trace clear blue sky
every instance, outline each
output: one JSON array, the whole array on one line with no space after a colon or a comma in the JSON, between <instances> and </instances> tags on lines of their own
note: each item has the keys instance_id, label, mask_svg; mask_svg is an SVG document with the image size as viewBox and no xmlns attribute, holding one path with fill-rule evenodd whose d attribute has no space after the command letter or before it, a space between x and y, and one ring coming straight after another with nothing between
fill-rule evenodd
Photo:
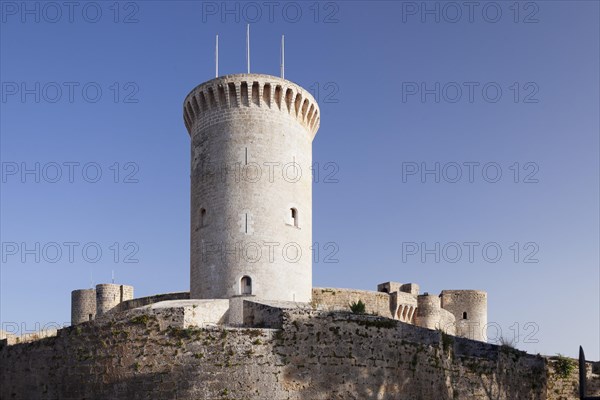
<instances>
[{"instance_id":1,"label":"clear blue sky","mask_svg":"<svg viewBox=\"0 0 600 400\"><path fill-rule=\"evenodd\" d=\"M519 331L517 347L536 353L574 355L582 343L589 358L599 359L599 3L594 1L556 1L479 3L474 9L419 2L277 2L271 10L265 2L237 3L174 1L122 2L116 10L112 2L80 3L71 10L32 2L1 2L1 151L3 171L1 218L3 258L1 273L1 320L5 329L24 322L26 330L52 322L69 322L71 290L90 286L90 272L95 283L109 282L114 269L117 281L134 285L137 296L189 289L189 138L182 121L182 99L196 85L214 77L214 34L220 34L220 74L245 72L245 22L252 23L252 72L279 75L279 35L286 34L286 77L320 95L321 127L312 146L322 178L314 186L314 239L322 249L314 270L314 285L373 289L383 281L418 282L422 291L437 293L443 289L481 289L489 293L489 320L509 338ZM439 162L440 183L432 175L406 174L411 167L434 169ZM327 241L338 244L337 263L324 263ZM331 169L326 163L335 163L337 183L322 182ZM440 263L419 247L434 249L439 242ZM21 176L22 168L35 169L39 162L39 184L34 173ZM478 242L470 261L466 242ZM69 257L69 242L76 242L72 261ZM102 257L94 263L96 248L102 249ZM463 175L453 183L458 164ZM473 180L469 182L469 164L474 166ZM61 177L56 179L56 164L61 165ZM497 247L503 255L493 263ZM93 184L98 167L103 175ZM139 263L124 263L128 255ZM502 178L493 183L498 167Z\"/></svg>"}]
</instances>

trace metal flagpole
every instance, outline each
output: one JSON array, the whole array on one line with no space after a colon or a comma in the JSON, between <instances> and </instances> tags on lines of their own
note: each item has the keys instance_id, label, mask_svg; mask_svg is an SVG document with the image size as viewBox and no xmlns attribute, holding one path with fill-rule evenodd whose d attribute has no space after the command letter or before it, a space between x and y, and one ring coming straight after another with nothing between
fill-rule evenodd
<instances>
[{"instance_id":1,"label":"metal flagpole","mask_svg":"<svg viewBox=\"0 0 600 400\"><path fill-rule=\"evenodd\" d=\"M218 68L219 70L219 55L218 51L219 43L219 37L217 33L216 38L215 57L215 77L217 78L219 75Z\"/></svg>"},{"instance_id":2,"label":"metal flagpole","mask_svg":"<svg viewBox=\"0 0 600 400\"><path fill-rule=\"evenodd\" d=\"M250 73L250 35L249 24L247 24L246 41L246 46L247 54L246 52L247 64L247 73Z\"/></svg>"},{"instance_id":3,"label":"metal flagpole","mask_svg":"<svg viewBox=\"0 0 600 400\"><path fill-rule=\"evenodd\" d=\"M281 42L281 59L280 70L281 78L284 79L285 79L285 52L284 35L282 35Z\"/></svg>"}]
</instances>

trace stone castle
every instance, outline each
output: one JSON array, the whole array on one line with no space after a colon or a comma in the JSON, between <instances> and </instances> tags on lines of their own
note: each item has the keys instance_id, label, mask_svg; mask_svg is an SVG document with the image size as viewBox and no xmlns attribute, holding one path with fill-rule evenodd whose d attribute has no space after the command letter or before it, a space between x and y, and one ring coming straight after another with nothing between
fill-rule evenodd
<instances>
[{"instance_id":1,"label":"stone castle","mask_svg":"<svg viewBox=\"0 0 600 400\"><path fill-rule=\"evenodd\" d=\"M419 295L419 285L390 282L378 285L376 293L337 289L333 293L346 293L335 299L312 287L312 257L303 256L312 245L312 176L306 173L275 177L276 166L307 171L312 162L312 142L320 126L320 109L311 94L289 81L268 75L240 74L220 77L199 85L188 94L184 102L184 122L191 138L191 226L190 299L238 299L312 303L329 310L347 310L351 301L365 301L375 314L431 329L441 329L450 334L484 341L484 330L487 323L487 296L485 292L468 290L444 290L440 296ZM132 286L101 284L94 289L75 290L72 294L72 324L88 321L113 309L121 303L126 302L120 309L135 305ZM260 180L256 174L242 181L234 168L258 171L265 166L272 167L273 175ZM243 257L247 249L261 251L270 246L270 257ZM225 176L219 174L219 168L226 168Z\"/></svg>"},{"instance_id":2,"label":"stone castle","mask_svg":"<svg viewBox=\"0 0 600 400\"><path fill-rule=\"evenodd\" d=\"M512 348L484 343L487 320L487 293L474 290L443 290L440 295L421 294L418 284L391 282L379 284L376 291L312 287L312 178L308 172L312 163L312 142L320 126L320 110L314 98L305 90L289 80L258 73L221 76L195 87L185 98L183 116L191 141L190 291L134 298L133 287L112 283L72 292L72 326L59 330L54 336L29 340L7 337L0 350L1 374L0 398L31 399L472 399L546 399L575 398L575 377L556 368L560 360L526 354ZM586 364L592 390L600 389L597 366ZM362 301L365 310L355 307Z\"/></svg>"}]
</instances>

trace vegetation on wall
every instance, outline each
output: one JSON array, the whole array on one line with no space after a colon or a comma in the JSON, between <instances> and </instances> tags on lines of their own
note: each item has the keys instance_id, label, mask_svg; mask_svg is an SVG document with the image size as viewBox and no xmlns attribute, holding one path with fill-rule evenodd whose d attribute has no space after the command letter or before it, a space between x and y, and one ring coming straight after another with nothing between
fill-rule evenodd
<instances>
[{"instance_id":1,"label":"vegetation on wall","mask_svg":"<svg viewBox=\"0 0 600 400\"><path fill-rule=\"evenodd\" d=\"M573 373L577 366L575 360L565 357L559 353L556 360L555 369L556 373L559 377L564 379L569 377Z\"/></svg>"},{"instance_id":2,"label":"vegetation on wall","mask_svg":"<svg viewBox=\"0 0 600 400\"><path fill-rule=\"evenodd\" d=\"M366 306L364 302L361 302L363 301L359 299L358 302L352 302L350 305L350 310L355 314L364 314L366 310Z\"/></svg>"}]
</instances>

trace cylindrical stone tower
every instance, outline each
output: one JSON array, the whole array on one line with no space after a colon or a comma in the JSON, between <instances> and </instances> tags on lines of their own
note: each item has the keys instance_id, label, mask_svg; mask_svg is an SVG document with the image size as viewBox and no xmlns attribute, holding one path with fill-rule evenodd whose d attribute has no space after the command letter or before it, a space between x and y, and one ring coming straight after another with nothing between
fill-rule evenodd
<instances>
[{"instance_id":1,"label":"cylindrical stone tower","mask_svg":"<svg viewBox=\"0 0 600 400\"><path fill-rule=\"evenodd\" d=\"M133 287L131 286L115 284L98 284L96 287L96 315L99 316L105 313L115 307L123 301L133 299Z\"/></svg>"},{"instance_id":2,"label":"cylindrical stone tower","mask_svg":"<svg viewBox=\"0 0 600 400\"><path fill-rule=\"evenodd\" d=\"M422 327L430 329L435 329L440 328L440 315L441 305L439 296L425 294L417 296L417 308L415 318L415 324Z\"/></svg>"},{"instance_id":3,"label":"cylindrical stone tower","mask_svg":"<svg viewBox=\"0 0 600 400\"><path fill-rule=\"evenodd\" d=\"M292 82L273 76L257 74L225 75L204 83L192 90L184 101L184 121L191 138L191 259L190 284L191 298L228 298L239 295L254 295L260 299L310 302L312 289L312 141L319 127L320 115L317 103L308 92Z\"/></svg>"},{"instance_id":4,"label":"cylindrical stone tower","mask_svg":"<svg viewBox=\"0 0 600 400\"><path fill-rule=\"evenodd\" d=\"M441 294L441 304L442 308L450 312L455 316L456 324L456 334L470 339L482 341L486 341L487 315L487 293L482 291L474 290L443 290Z\"/></svg>"},{"instance_id":5,"label":"cylindrical stone tower","mask_svg":"<svg viewBox=\"0 0 600 400\"><path fill-rule=\"evenodd\" d=\"M96 315L96 293L95 289L81 289L72 291L71 296L71 324L74 325L84 322L93 320Z\"/></svg>"},{"instance_id":6,"label":"cylindrical stone tower","mask_svg":"<svg viewBox=\"0 0 600 400\"><path fill-rule=\"evenodd\" d=\"M415 318L415 325L430 329L440 329L449 334L454 335L456 334L455 323L455 317L449 312L441 308L441 301L440 297L436 295L425 294L417 296L417 308Z\"/></svg>"}]
</instances>

